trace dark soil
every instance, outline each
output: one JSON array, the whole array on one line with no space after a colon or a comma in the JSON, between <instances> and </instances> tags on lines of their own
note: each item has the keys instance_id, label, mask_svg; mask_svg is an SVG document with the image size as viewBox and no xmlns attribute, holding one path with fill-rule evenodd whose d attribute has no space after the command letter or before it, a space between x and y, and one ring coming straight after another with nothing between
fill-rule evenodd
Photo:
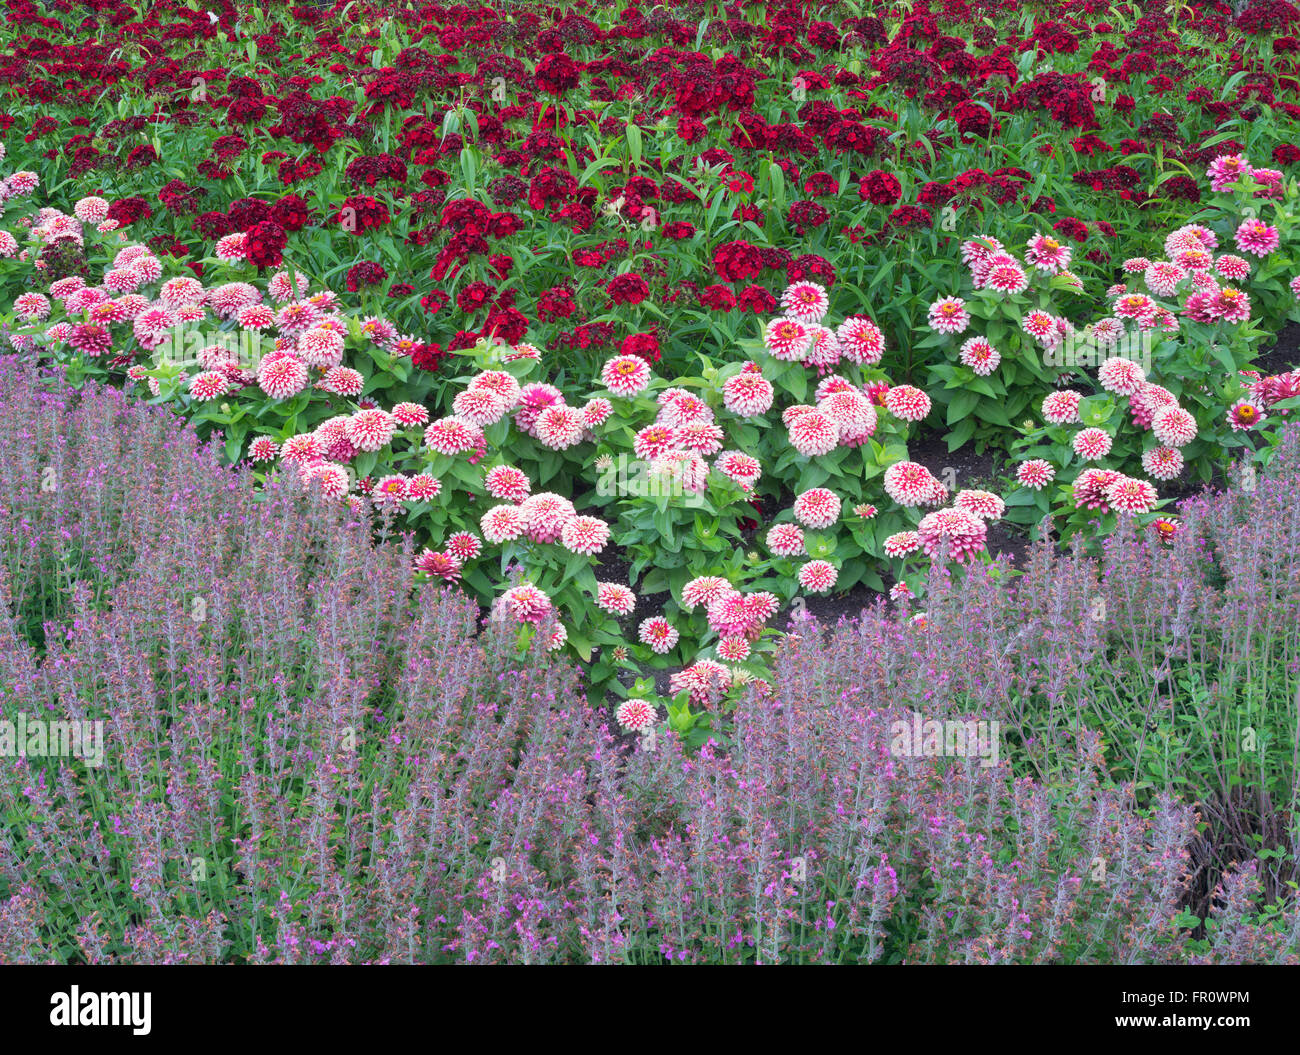
<instances>
[{"instance_id":1,"label":"dark soil","mask_svg":"<svg viewBox=\"0 0 1300 1055\"><path fill-rule=\"evenodd\" d=\"M1291 322L1287 324L1278 335L1273 345L1258 358L1255 366L1265 377L1287 372L1300 367L1300 323Z\"/></svg>"}]
</instances>

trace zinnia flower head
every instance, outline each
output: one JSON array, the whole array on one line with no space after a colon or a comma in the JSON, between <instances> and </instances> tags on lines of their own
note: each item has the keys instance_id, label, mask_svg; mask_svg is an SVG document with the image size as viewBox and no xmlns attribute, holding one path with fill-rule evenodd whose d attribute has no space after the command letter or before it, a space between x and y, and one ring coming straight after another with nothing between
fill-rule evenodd
<instances>
[{"instance_id":1,"label":"zinnia flower head","mask_svg":"<svg viewBox=\"0 0 1300 1055\"><path fill-rule=\"evenodd\" d=\"M972 369L977 376L988 376L996 369L1000 362L1001 358L1000 354L989 341L981 337L973 337L964 342L960 350L959 357L961 362Z\"/></svg>"},{"instance_id":2,"label":"zinnia flower head","mask_svg":"<svg viewBox=\"0 0 1300 1055\"><path fill-rule=\"evenodd\" d=\"M553 450L564 450L581 442L586 430L586 425L582 410L562 404L554 404L541 411L536 420L534 430L538 440L545 446Z\"/></svg>"},{"instance_id":3,"label":"zinnia flower head","mask_svg":"<svg viewBox=\"0 0 1300 1055\"><path fill-rule=\"evenodd\" d=\"M644 391L650 384L652 373L650 366L640 357L632 355L622 355L609 360L602 369L602 382L608 390L618 396L629 397Z\"/></svg>"},{"instance_id":4,"label":"zinnia flower head","mask_svg":"<svg viewBox=\"0 0 1300 1055\"><path fill-rule=\"evenodd\" d=\"M797 578L801 586L810 592L817 593L825 592L834 587L838 577L838 570L827 561L818 559L810 561L801 566L797 573Z\"/></svg>"},{"instance_id":5,"label":"zinnia flower head","mask_svg":"<svg viewBox=\"0 0 1300 1055\"><path fill-rule=\"evenodd\" d=\"M308 367L299 360L289 355L283 355L273 358L269 354L260 361L257 371L257 380L260 388L270 397L276 399L284 399L296 394L306 388L309 381Z\"/></svg>"},{"instance_id":6,"label":"zinnia flower head","mask_svg":"<svg viewBox=\"0 0 1300 1055\"><path fill-rule=\"evenodd\" d=\"M485 445L485 438L481 428L470 421L454 416L449 416L427 425L424 434L424 442L429 449L444 455L453 456L463 453L480 451Z\"/></svg>"},{"instance_id":7,"label":"zinnia flower head","mask_svg":"<svg viewBox=\"0 0 1300 1055\"><path fill-rule=\"evenodd\" d=\"M806 412L799 415L788 424L790 443L802 456L813 457L828 454L839 443L839 427L825 414L812 407Z\"/></svg>"},{"instance_id":8,"label":"zinnia flower head","mask_svg":"<svg viewBox=\"0 0 1300 1055\"><path fill-rule=\"evenodd\" d=\"M561 542L565 549L577 554L594 554L600 552L608 542L610 535L609 527L605 522L597 518L588 516L574 516L565 523L561 533Z\"/></svg>"},{"instance_id":9,"label":"zinnia flower head","mask_svg":"<svg viewBox=\"0 0 1300 1055\"><path fill-rule=\"evenodd\" d=\"M501 602L502 607L519 622L536 624L542 621L552 610L552 602L547 594L531 583L522 583L504 592Z\"/></svg>"},{"instance_id":10,"label":"zinnia flower head","mask_svg":"<svg viewBox=\"0 0 1300 1055\"><path fill-rule=\"evenodd\" d=\"M1098 368L1098 379L1105 391L1130 396L1139 390L1146 381L1145 372L1139 364L1129 359L1115 356L1104 359Z\"/></svg>"},{"instance_id":11,"label":"zinnia flower head","mask_svg":"<svg viewBox=\"0 0 1300 1055\"><path fill-rule=\"evenodd\" d=\"M677 643L680 636L678 631L668 620L661 616L656 616L643 621L638 630L639 640L650 647L655 654L667 654Z\"/></svg>"},{"instance_id":12,"label":"zinnia flower head","mask_svg":"<svg viewBox=\"0 0 1300 1055\"><path fill-rule=\"evenodd\" d=\"M750 417L765 413L771 407L774 397L774 388L762 375L756 364L746 364L746 368L723 383L723 402L727 410L741 417ZM752 365L755 369L749 370Z\"/></svg>"},{"instance_id":13,"label":"zinnia flower head","mask_svg":"<svg viewBox=\"0 0 1300 1055\"><path fill-rule=\"evenodd\" d=\"M439 479L426 472L420 472L407 478L407 498L416 501L428 501L438 496L442 490L442 484ZM474 536L462 533L470 538L474 538Z\"/></svg>"},{"instance_id":14,"label":"zinnia flower head","mask_svg":"<svg viewBox=\"0 0 1300 1055\"><path fill-rule=\"evenodd\" d=\"M1242 179L1251 175L1252 169L1245 156L1239 155L1222 155L1214 159L1207 168L1207 176L1209 177L1211 190L1216 193L1227 191Z\"/></svg>"},{"instance_id":15,"label":"zinnia flower head","mask_svg":"<svg viewBox=\"0 0 1300 1055\"><path fill-rule=\"evenodd\" d=\"M625 616L631 614L636 605L636 597L633 591L625 585L612 583L597 583L597 606L603 610L619 616Z\"/></svg>"},{"instance_id":16,"label":"zinnia flower head","mask_svg":"<svg viewBox=\"0 0 1300 1055\"><path fill-rule=\"evenodd\" d=\"M680 601L681 607L688 612L701 605L707 605L720 596L734 589L726 579L716 576L702 576L691 580L683 586Z\"/></svg>"},{"instance_id":17,"label":"zinnia flower head","mask_svg":"<svg viewBox=\"0 0 1300 1055\"><path fill-rule=\"evenodd\" d=\"M425 548L416 558L414 563L417 570L427 575L440 577L445 581L455 581L459 579L462 571L462 562L449 552L438 552Z\"/></svg>"},{"instance_id":18,"label":"zinnia flower head","mask_svg":"<svg viewBox=\"0 0 1300 1055\"><path fill-rule=\"evenodd\" d=\"M1102 514L1109 512L1108 496L1107 492L1111 483L1123 475L1113 470L1090 468L1082 471L1076 478L1073 484L1073 494L1076 507L1095 510Z\"/></svg>"},{"instance_id":19,"label":"zinnia flower head","mask_svg":"<svg viewBox=\"0 0 1300 1055\"><path fill-rule=\"evenodd\" d=\"M719 453L714 466L721 473L739 484L742 490L750 491L761 475L761 463L755 458L740 451L724 451Z\"/></svg>"},{"instance_id":20,"label":"zinnia flower head","mask_svg":"<svg viewBox=\"0 0 1300 1055\"><path fill-rule=\"evenodd\" d=\"M1074 450L1083 460L1090 461L1098 460L1106 456L1110 451L1113 441L1111 436L1101 428L1091 427L1082 430L1073 437L1072 446Z\"/></svg>"},{"instance_id":21,"label":"zinnia flower head","mask_svg":"<svg viewBox=\"0 0 1300 1055\"><path fill-rule=\"evenodd\" d=\"M620 726L630 732L640 733L644 730L653 727L657 720L657 712L654 706L644 699L633 697L622 701L615 710L614 717Z\"/></svg>"},{"instance_id":22,"label":"zinnia flower head","mask_svg":"<svg viewBox=\"0 0 1300 1055\"><path fill-rule=\"evenodd\" d=\"M1142 514L1150 512L1154 509L1158 497L1154 486L1146 481L1121 475L1110 483L1106 489L1106 499L1111 508L1120 513L1133 514Z\"/></svg>"},{"instance_id":23,"label":"zinnia flower head","mask_svg":"<svg viewBox=\"0 0 1300 1055\"><path fill-rule=\"evenodd\" d=\"M1040 490L1054 479L1056 470L1050 463L1043 459L1031 459L1020 464L1017 469L1017 480L1021 485L1034 490Z\"/></svg>"},{"instance_id":24,"label":"zinnia flower head","mask_svg":"<svg viewBox=\"0 0 1300 1055\"><path fill-rule=\"evenodd\" d=\"M925 504L933 493L935 484L942 485L926 467L911 461L902 461L889 466L885 471L883 483L885 490L894 501L903 506L912 507Z\"/></svg>"},{"instance_id":25,"label":"zinnia flower head","mask_svg":"<svg viewBox=\"0 0 1300 1055\"><path fill-rule=\"evenodd\" d=\"M959 509L942 509L928 514L921 520L916 532L927 556L936 557L946 543L949 558L959 563L965 562L985 551L987 530L983 520L967 511Z\"/></svg>"},{"instance_id":26,"label":"zinnia flower head","mask_svg":"<svg viewBox=\"0 0 1300 1055\"><path fill-rule=\"evenodd\" d=\"M1079 408L1082 397L1080 393L1069 390L1062 390L1050 393L1044 398L1041 410L1044 420L1053 425L1075 424L1079 422Z\"/></svg>"},{"instance_id":27,"label":"zinnia flower head","mask_svg":"<svg viewBox=\"0 0 1300 1055\"><path fill-rule=\"evenodd\" d=\"M884 540L882 548L888 557L895 558L902 558L918 551L923 547L918 533L914 531L902 531L889 536Z\"/></svg>"},{"instance_id":28,"label":"zinnia flower head","mask_svg":"<svg viewBox=\"0 0 1300 1055\"><path fill-rule=\"evenodd\" d=\"M960 334L970 325L971 317L962 298L948 297L939 300L930 305L928 312L929 327L937 332L947 334Z\"/></svg>"},{"instance_id":29,"label":"zinnia flower head","mask_svg":"<svg viewBox=\"0 0 1300 1055\"><path fill-rule=\"evenodd\" d=\"M958 492L955 496L953 502L954 507L965 511L985 520L997 520L1005 514L1005 503L999 496L987 491L966 489Z\"/></svg>"},{"instance_id":30,"label":"zinnia flower head","mask_svg":"<svg viewBox=\"0 0 1300 1055\"><path fill-rule=\"evenodd\" d=\"M499 500L520 503L527 497L531 489L531 483L527 475L516 467L503 465L490 468L485 475L485 487L489 495Z\"/></svg>"},{"instance_id":31,"label":"zinnia flower head","mask_svg":"<svg viewBox=\"0 0 1300 1055\"><path fill-rule=\"evenodd\" d=\"M1160 444L1172 447L1183 447L1195 439L1197 432L1196 421L1192 414L1179 406L1174 405L1160 407L1152 417L1151 429L1153 434Z\"/></svg>"},{"instance_id":32,"label":"zinnia flower head","mask_svg":"<svg viewBox=\"0 0 1300 1055\"><path fill-rule=\"evenodd\" d=\"M581 409L582 416L585 427L590 430L604 423L613 411L613 407L609 400L599 397L595 397L588 400Z\"/></svg>"},{"instance_id":33,"label":"zinnia flower head","mask_svg":"<svg viewBox=\"0 0 1300 1055\"><path fill-rule=\"evenodd\" d=\"M377 408L357 411L347 422L347 438L357 450L369 452L377 451L388 444L394 435L395 423L389 413Z\"/></svg>"},{"instance_id":34,"label":"zinnia flower head","mask_svg":"<svg viewBox=\"0 0 1300 1055\"><path fill-rule=\"evenodd\" d=\"M1182 471L1184 466L1184 460L1180 451L1176 448L1164 446L1158 446L1145 451L1142 456L1142 464L1144 469L1155 480L1168 480L1176 478Z\"/></svg>"},{"instance_id":35,"label":"zinnia flower head","mask_svg":"<svg viewBox=\"0 0 1300 1055\"><path fill-rule=\"evenodd\" d=\"M525 533L526 521L518 505L498 505L488 510L480 519L480 526L484 539L495 545L518 539Z\"/></svg>"},{"instance_id":36,"label":"zinnia flower head","mask_svg":"<svg viewBox=\"0 0 1300 1055\"><path fill-rule=\"evenodd\" d=\"M1237 400L1229 410L1227 416L1227 423L1233 431L1246 431L1259 425L1268 417L1257 404L1248 399Z\"/></svg>"},{"instance_id":37,"label":"zinnia flower head","mask_svg":"<svg viewBox=\"0 0 1300 1055\"><path fill-rule=\"evenodd\" d=\"M767 537L767 545L773 554L780 557L791 557L800 555L805 552L805 542L803 530L796 525L789 523L781 523L773 526L769 531Z\"/></svg>"},{"instance_id":38,"label":"zinnia flower head","mask_svg":"<svg viewBox=\"0 0 1300 1055\"><path fill-rule=\"evenodd\" d=\"M817 487L801 493L794 501L793 512L796 519L805 526L814 529L826 529L838 520L841 509L841 499L827 488Z\"/></svg>"},{"instance_id":39,"label":"zinnia flower head","mask_svg":"<svg viewBox=\"0 0 1300 1055\"><path fill-rule=\"evenodd\" d=\"M260 436L255 438L249 443L248 456L251 460L258 462L271 462L279 455L279 446L272 438L265 436Z\"/></svg>"},{"instance_id":40,"label":"zinnia flower head","mask_svg":"<svg viewBox=\"0 0 1300 1055\"><path fill-rule=\"evenodd\" d=\"M1278 229L1256 218L1251 218L1242 223L1234 234L1235 241L1239 250L1262 258L1278 248L1280 241Z\"/></svg>"},{"instance_id":41,"label":"zinnia flower head","mask_svg":"<svg viewBox=\"0 0 1300 1055\"><path fill-rule=\"evenodd\" d=\"M1179 531L1181 527L1179 520L1173 517L1162 516L1156 518L1150 526L1153 532L1162 542L1170 543Z\"/></svg>"},{"instance_id":42,"label":"zinnia flower head","mask_svg":"<svg viewBox=\"0 0 1300 1055\"><path fill-rule=\"evenodd\" d=\"M837 336L843 357L860 365L873 366L880 362L884 354L885 344L883 333L873 321L864 317L849 317L844 320L837 329Z\"/></svg>"},{"instance_id":43,"label":"zinnia flower head","mask_svg":"<svg viewBox=\"0 0 1300 1055\"><path fill-rule=\"evenodd\" d=\"M800 281L788 286L781 297L781 308L789 317L806 322L819 322L829 309L829 301L826 289L818 283L807 281Z\"/></svg>"},{"instance_id":44,"label":"zinnia flower head","mask_svg":"<svg viewBox=\"0 0 1300 1055\"><path fill-rule=\"evenodd\" d=\"M1030 239L1025 255L1027 261L1041 271L1048 273L1054 273L1068 267L1072 256L1072 250L1053 237L1039 234Z\"/></svg>"},{"instance_id":45,"label":"zinnia flower head","mask_svg":"<svg viewBox=\"0 0 1300 1055\"><path fill-rule=\"evenodd\" d=\"M566 498L552 492L540 492L525 499L518 508L524 519L526 534L532 542L547 544L559 540L566 524L577 516L573 504Z\"/></svg>"},{"instance_id":46,"label":"zinnia flower head","mask_svg":"<svg viewBox=\"0 0 1300 1055\"><path fill-rule=\"evenodd\" d=\"M931 410L931 400L925 392L911 385L896 385L890 389L885 398L885 404L890 413L901 419L914 422L922 420Z\"/></svg>"},{"instance_id":47,"label":"zinnia flower head","mask_svg":"<svg viewBox=\"0 0 1300 1055\"><path fill-rule=\"evenodd\" d=\"M838 426L840 443L849 446L860 444L873 434L878 424L878 417L875 407L865 395L856 390L832 392L818 400L817 408Z\"/></svg>"},{"instance_id":48,"label":"zinnia flower head","mask_svg":"<svg viewBox=\"0 0 1300 1055\"><path fill-rule=\"evenodd\" d=\"M774 358L784 361L796 362L804 359L812 342L812 333L805 324L795 319L783 317L777 317L770 320L765 327L763 339L765 347Z\"/></svg>"}]
</instances>

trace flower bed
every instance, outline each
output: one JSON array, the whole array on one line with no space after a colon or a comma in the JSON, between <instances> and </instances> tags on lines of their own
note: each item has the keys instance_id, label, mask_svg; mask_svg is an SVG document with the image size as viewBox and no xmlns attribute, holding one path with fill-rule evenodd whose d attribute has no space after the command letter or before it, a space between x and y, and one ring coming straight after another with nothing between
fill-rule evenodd
<instances>
[{"instance_id":1,"label":"flower bed","mask_svg":"<svg viewBox=\"0 0 1300 1055\"><path fill-rule=\"evenodd\" d=\"M92 383L77 392L10 361L0 363L0 474L8 527L0 542L4 596L0 680L7 712L106 723L108 751L83 768L29 755L0 766L0 957L6 962L822 962L1295 962L1300 955L1297 910L1274 902L1295 864L1273 841L1248 862L1230 842L1201 851L1195 811L1162 790L1161 758L1223 831L1249 822L1249 808L1217 797L1224 767L1254 764L1239 740L1215 744L1184 730L1183 714L1253 721L1261 737L1291 742L1294 710L1250 711L1253 690L1280 701L1295 690L1297 571L1258 558L1298 540L1292 498L1300 473L1296 432L1256 493L1203 498L1172 547L1130 533L1114 543L1104 564L1040 548L1014 592L980 571L960 590L937 576L928 623L877 608L826 635L801 630L775 656L771 692L740 696L733 749L692 751L669 729L617 744L583 697L576 671L535 645L522 658L501 626L475 637L477 609L451 589L412 596L411 546L372 543L367 518L276 481L259 493L170 417ZM923 709L927 722L1003 722L1001 736L962 758L939 760L921 741L899 750ZM1150 711L1151 660L1163 655L1175 678L1204 676L1216 648L1223 680L1168 713ZM1174 735L1174 754L1150 753L1113 723L1154 719ZM1294 760L1272 751L1258 801L1295 795ZM1132 760L1104 752L1095 732L1073 733L1100 720L1110 743L1137 743ZM1233 676L1267 660L1277 685Z\"/></svg>"},{"instance_id":2,"label":"flower bed","mask_svg":"<svg viewBox=\"0 0 1300 1055\"><path fill-rule=\"evenodd\" d=\"M1125 12L1092 1L844 6L768 3L475 8L384 4L198 6L9 1L0 80L0 429L6 429L6 703L105 714L149 753L117 752L104 778L25 762L7 770L0 954L37 959L668 961L1212 961L1295 956L1296 798L1294 676L1297 364L1260 351L1299 319L1300 9L1280 0ZM935 763L890 730L994 723L1003 762ZM863 616L828 633L808 617L832 604ZM157 815L158 788L176 797L178 821ZM345 840L347 862L307 852Z\"/></svg>"}]
</instances>

